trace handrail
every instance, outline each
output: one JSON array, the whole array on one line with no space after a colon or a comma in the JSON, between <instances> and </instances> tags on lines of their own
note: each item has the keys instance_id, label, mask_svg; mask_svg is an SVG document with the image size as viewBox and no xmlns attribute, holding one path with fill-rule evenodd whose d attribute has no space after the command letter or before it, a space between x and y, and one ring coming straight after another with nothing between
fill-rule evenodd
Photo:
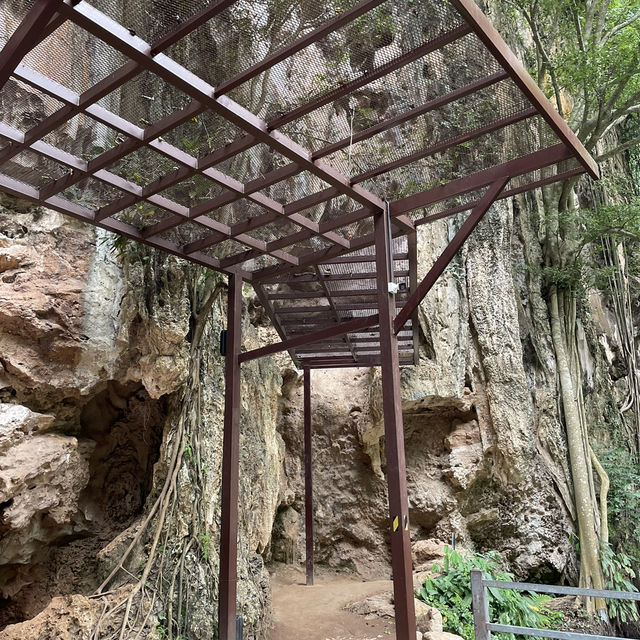
<instances>
[{"instance_id":1,"label":"handrail","mask_svg":"<svg viewBox=\"0 0 640 640\"><path fill-rule=\"evenodd\" d=\"M546 585L530 583L490 580L483 579L483 583L488 587L492 587L525 591L532 591L542 593L546 593L572 595L603 598L640 601L640 593L629 592L610 590L603 590L554 585Z\"/></svg>"},{"instance_id":2,"label":"handrail","mask_svg":"<svg viewBox=\"0 0 640 640\"><path fill-rule=\"evenodd\" d=\"M614 636L605 636L547 629L542 629L493 623L489 619L489 607L488 588L496 588L543 593L562 594L607 599L640 601L640 593L610 590L604 590L508 581L486 579L482 570L471 570L472 601L475 636L475 640L491 640L491 632L508 633L541 638L548 638L558 640L624 640Z\"/></svg>"}]
</instances>

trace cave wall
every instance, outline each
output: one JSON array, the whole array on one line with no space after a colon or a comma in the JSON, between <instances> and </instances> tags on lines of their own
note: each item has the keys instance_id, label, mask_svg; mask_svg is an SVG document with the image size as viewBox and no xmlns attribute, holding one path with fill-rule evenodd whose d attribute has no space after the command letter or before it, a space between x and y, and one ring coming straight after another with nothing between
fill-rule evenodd
<instances>
[{"instance_id":1,"label":"cave wall","mask_svg":"<svg viewBox=\"0 0 640 640\"><path fill-rule=\"evenodd\" d=\"M132 252L123 262L97 232L48 211L26 209L17 201L6 201L0 212L0 439L0 527L0 625L31 618L44 609L33 624L41 631L42 616L55 619L62 606L66 625L84 606L92 610L92 601L84 599L68 607L59 599L73 594L90 595L119 560L163 482L171 449L171 435L180 412L181 389L188 383L190 319L189 286L191 274L184 264L166 256ZM281 379L279 367L268 359L243 367L243 395L239 590L248 638L262 638L269 624L269 586L261 555L269 545L274 514L279 500L283 446L276 430ZM205 482L200 493L206 518L191 535L210 541L206 559L200 551L192 555L192 637L211 638L217 610L211 575L217 575L217 537L219 533L224 361L218 352L218 334L225 321L225 294L215 303L205 335L206 353L202 369L201 459ZM180 472L176 512L171 517L176 529L190 529L194 492L188 468L194 461L186 455ZM270 338L270 329L254 329L245 313L245 344L257 346ZM60 628L55 623L48 637L26 625L9 626L0 637L29 633L57 639ZM157 603L155 614L162 616L163 604ZM87 626L98 619L87 615Z\"/></svg>"}]
</instances>

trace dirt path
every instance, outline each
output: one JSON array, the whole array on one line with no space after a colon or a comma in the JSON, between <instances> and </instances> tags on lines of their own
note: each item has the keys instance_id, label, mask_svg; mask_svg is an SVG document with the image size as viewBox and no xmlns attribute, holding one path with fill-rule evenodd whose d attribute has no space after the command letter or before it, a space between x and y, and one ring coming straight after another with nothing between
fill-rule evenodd
<instances>
[{"instance_id":1,"label":"dirt path","mask_svg":"<svg viewBox=\"0 0 640 640\"><path fill-rule=\"evenodd\" d=\"M278 568L272 576L272 591L274 618L274 627L271 633L271 640L375 640L395 638L393 621L383 619L367 620L363 617L344 611L345 605L365 598L374 594L393 590L391 581L362 582L340 574L321 572L316 576L315 587L306 587L304 571L288 566Z\"/></svg>"}]
</instances>

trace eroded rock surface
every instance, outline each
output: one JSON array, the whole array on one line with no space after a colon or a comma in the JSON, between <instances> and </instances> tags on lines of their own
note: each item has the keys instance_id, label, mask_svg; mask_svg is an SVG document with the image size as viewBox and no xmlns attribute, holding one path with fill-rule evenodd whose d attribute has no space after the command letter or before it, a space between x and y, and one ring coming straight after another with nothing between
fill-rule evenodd
<instances>
[{"instance_id":1,"label":"eroded rock surface","mask_svg":"<svg viewBox=\"0 0 640 640\"><path fill-rule=\"evenodd\" d=\"M0 637L83 637L96 621L94 601L86 599L117 564L135 535L152 498L161 487L172 450L171 429L180 412L180 390L189 376L191 309L185 285L190 275L181 263L165 256L132 252L121 262L101 235L48 211L19 210L17 206L0 210L0 402L0 527L0 626L42 615L31 622L7 627ZM267 633L270 613L270 585L261 554L270 546L272 526L278 504L284 447L276 429L281 378L278 367L269 359L244 366L244 383L240 501L239 597L248 637L261 638ZM185 559L189 567L190 632L203 640L213 637L217 606L210 572L217 573L224 361L213 349L201 371L203 379L197 459L193 446L181 462L172 530L197 539ZM203 480L201 531L192 534L194 491L189 467L197 463ZM214 345L225 317L220 301L214 307L205 340ZM245 315L245 345L262 345ZM128 570L135 572L145 557L142 549L133 553ZM153 614L163 617L162 603L157 602Z\"/></svg>"},{"instance_id":2,"label":"eroded rock surface","mask_svg":"<svg viewBox=\"0 0 640 640\"><path fill-rule=\"evenodd\" d=\"M0 404L0 510L2 537L0 544L0 597L9 599L19 592L28 576L30 566L45 558L49 547L74 534L83 528L79 510L80 495L89 481L89 458L93 448L92 443L69 436L46 432L51 428L53 417L35 413L19 405Z\"/></svg>"},{"instance_id":3,"label":"eroded rock surface","mask_svg":"<svg viewBox=\"0 0 640 640\"><path fill-rule=\"evenodd\" d=\"M537 292L513 276L512 256L522 249L513 236L511 210L501 205L477 230L462 259L435 286L422 305L420 318L421 348L419 365L402 371L406 459L412 539L419 544L430 539L448 541L454 533L461 544L470 549L502 551L512 570L520 577L552 579L567 569L573 556L567 532L572 530L571 503L567 491L566 455L557 408L553 404L555 381L547 333L529 334L538 355L533 359L521 343L522 302L535 305L533 323L544 324ZM314 485L318 558L334 567L354 570L363 575L388 575L388 536L383 422L379 373L372 371L313 372ZM301 380L292 373L283 391L281 430L287 449L281 507L302 514ZM421 270L426 273L438 242L444 247L447 224L434 224L420 234ZM274 549L278 547L282 528L274 529ZM298 557L302 557L302 532L298 544ZM430 569L425 560L420 569Z\"/></svg>"}]
</instances>

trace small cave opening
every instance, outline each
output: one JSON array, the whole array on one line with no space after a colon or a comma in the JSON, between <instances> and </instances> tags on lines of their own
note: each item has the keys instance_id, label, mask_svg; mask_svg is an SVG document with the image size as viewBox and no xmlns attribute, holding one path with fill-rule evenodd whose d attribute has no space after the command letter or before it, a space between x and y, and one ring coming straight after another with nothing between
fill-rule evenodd
<instances>
[{"instance_id":1,"label":"small cave opening","mask_svg":"<svg viewBox=\"0 0 640 640\"><path fill-rule=\"evenodd\" d=\"M46 532L42 539L30 540L32 550L26 563L0 565L0 630L11 624L31 619L46 607L53 597L75 594L91 594L99 584L105 569L100 564L98 553L130 525L142 511L152 488L154 466L159 458L162 437L169 410L169 398L152 399L140 383L124 385L111 380L104 390L92 397L81 410L79 425L61 431L61 435L72 435L78 439L78 447L83 453L84 467L82 472L88 475L88 482L75 498L78 508L63 528L57 523L48 522L46 513L37 514L40 520L37 529Z\"/></svg>"}]
</instances>

